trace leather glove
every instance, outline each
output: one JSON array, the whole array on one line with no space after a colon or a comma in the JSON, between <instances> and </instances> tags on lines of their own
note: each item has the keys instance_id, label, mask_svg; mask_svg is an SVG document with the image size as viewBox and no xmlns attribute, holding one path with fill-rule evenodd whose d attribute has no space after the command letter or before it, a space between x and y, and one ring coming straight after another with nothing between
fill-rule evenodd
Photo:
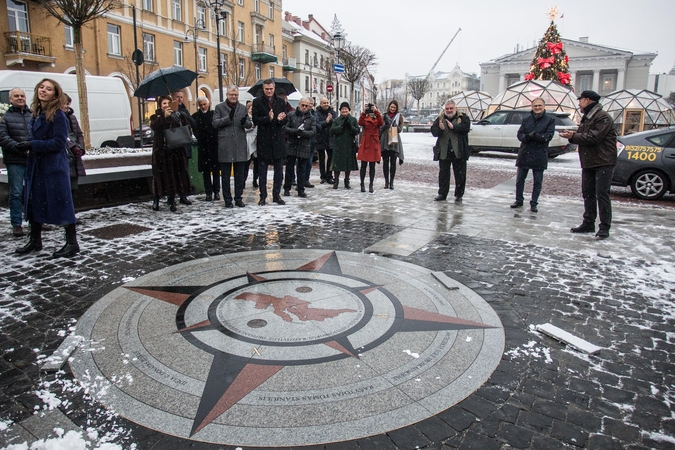
<instances>
[{"instance_id":1,"label":"leather glove","mask_svg":"<svg viewBox=\"0 0 675 450\"><path fill-rule=\"evenodd\" d=\"M244 126L247 120L248 116L243 116L240 121L240 123L243 127Z\"/></svg>"},{"instance_id":2,"label":"leather glove","mask_svg":"<svg viewBox=\"0 0 675 450\"><path fill-rule=\"evenodd\" d=\"M229 113L229 117L231 121L234 119L235 112L235 108L232 108Z\"/></svg>"},{"instance_id":3,"label":"leather glove","mask_svg":"<svg viewBox=\"0 0 675 450\"><path fill-rule=\"evenodd\" d=\"M75 146L71 148L71 151L76 158L81 158L83 155L83 151L77 146Z\"/></svg>"},{"instance_id":4,"label":"leather glove","mask_svg":"<svg viewBox=\"0 0 675 450\"><path fill-rule=\"evenodd\" d=\"M18 142L15 146L15 147L17 150L26 152L31 150L32 149L32 145L30 141L21 141L23 142Z\"/></svg>"}]
</instances>

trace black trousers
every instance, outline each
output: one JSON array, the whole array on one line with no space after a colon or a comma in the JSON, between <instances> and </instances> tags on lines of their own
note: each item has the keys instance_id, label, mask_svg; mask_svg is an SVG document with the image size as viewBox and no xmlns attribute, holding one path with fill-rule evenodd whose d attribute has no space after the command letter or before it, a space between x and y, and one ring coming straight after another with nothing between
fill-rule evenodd
<instances>
[{"instance_id":1,"label":"black trousers","mask_svg":"<svg viewBox=\"0 0 675 450\"><path fill-rule=\"evenodd\" d=\"M327 148L325 149L317 149L318 154L319 158L319 164L320 176L321 180L331 180L332 176L330 169L332 162L332 149Z\"/></svg>"},{"instance_id":2,"label":"black trousers","mask_svg":"<svg viewBox=\"0 0 675 450\"><path fill-rule=\"evenodd\" d=\"M231 194L230 177L233 165L234 167L234 200L242 200L243 190L244 189L246 173L248 169L248 161L242 162L234 162L220 163L222 178L223 198L226 203L231 203L233 199Z\"/></svg>"},{"instance_id":3,"label":"black trousers","mask_svg":"<svg viewBox=\"0 0 675 450\"><path fill-rule=\"evenodd\" d=\"M455 158L453 154L452 159L439 160L439 187L438 194L443 197L447 197L449 192L450 180L451 177L450 172L451 166L455 179L455 189L454 194L455 198L462 198L464 194L465 190L466 179L467 161L463 159Z\"/></svg>"},{"instance_id":4,"label":"black trousers","mask_svg":"<svg viewBox=\"0 0 675 450\"><path fill-rule=\"evenodd\" d=\"M220 175L218 170L214 170L212 171L206 171L202 172L203 179L205 191L205 195L209 196L220 193L220 186L221 184L220 179Z\"/></svg>"},{"instance_id":5,"label":"black trousers","mask_svg":"<svg viewBox=\"0 0 675 450\"><path fill-rule=\"evenodd\" d=\"M287 156L286 163L286 170L284 186L284 190L290 190L292 186L292 182L294 177L294 170L296 166L296 160L297 162L297 191L300 193L305 191L305 184L306 176L305 172L307 167L308 158L299 158L295 156Z\"/></svg>"},{"instance_id":6,"label":"black trousers","mask_svg":"<svg viewBox=\"0 0 675 450\"><path fill-rule=\"evenodd\" d=\"M267 189L267 178L268 166L272 163L274 172L273 181L273 197L279 197L283 180L283 168L284 158L280 158L267 160L258 157L259 167L259 183L260 199L266 199L268 194Z\"/></svg>"},{"instance_id":7,"label":"black trousers","mask_svg":"<svg viewBox=\"0 0 675 450\"><path fill-rule=\"evenodd\" d=\"M600 221L599 230L609 230L611 225L612 213L610 196L609 196L614 165L586 169L582 169L582 193L584 200L584 210L583 219L584 223L594 225L599 211L599 217Z\"/></svg>"}]
</instances>

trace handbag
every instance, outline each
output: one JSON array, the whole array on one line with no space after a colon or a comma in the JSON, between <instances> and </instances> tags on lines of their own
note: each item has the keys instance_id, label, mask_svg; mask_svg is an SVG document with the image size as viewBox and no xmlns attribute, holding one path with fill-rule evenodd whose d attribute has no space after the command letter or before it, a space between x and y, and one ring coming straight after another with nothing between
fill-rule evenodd
<instances>
[{"instance_id":1,"label":"handbag","mask_svg":"<svg viewBox=\"0 0 675 450\"><path fill-rule=\"evenodd\" d=\"M190 128L187 124L179 127L169 128L164 130L164 135L167 149L173 149L184 148L191 145L192 139Z\"/></svg>"}]
</instances>

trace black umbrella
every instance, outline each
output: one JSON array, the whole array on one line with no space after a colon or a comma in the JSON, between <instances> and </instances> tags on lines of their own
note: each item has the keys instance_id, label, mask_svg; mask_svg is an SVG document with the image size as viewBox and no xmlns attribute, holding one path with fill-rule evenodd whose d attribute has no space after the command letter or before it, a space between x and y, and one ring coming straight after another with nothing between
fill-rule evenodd
<instances>
[{"instance_id":1,"label":"black umbrella","mask_svg":"<svg viewBox=\"0 0 675 450\"><path fill-rule=\"evenodd\" d=\"M169 95L173 92L184 88L188 86L197 78L198 74L195 72L179 66L174 66L167 68L159 69L145 77L134 93L134 97L149 98L153 98L162 95Z\"/></svg>"},{"instance_id":2,"label":"black umbrella","mask_svg":"<svg viewBox=\"0 0 675 450\"><path fill-rule=\"evenodd\" d=\"M297 91L292 82L285 78L273 78L275 85L275 93L280 94L284 94L289 95L292 93ZM263 80L258 80L247 92L256 97L263 95Z\"/></svg>"}]
</instances>

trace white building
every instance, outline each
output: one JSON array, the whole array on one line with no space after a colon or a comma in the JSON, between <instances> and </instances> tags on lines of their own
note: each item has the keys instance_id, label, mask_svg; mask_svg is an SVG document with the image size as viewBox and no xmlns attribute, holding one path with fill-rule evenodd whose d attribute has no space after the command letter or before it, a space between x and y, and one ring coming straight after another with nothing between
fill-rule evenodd
<instances>
[{"instance_id":1,"label":"white building","mask_svg":"<svg viewBox=\"0 0 675 450\"><path fill-rule=\"evenodd\" d=\"M457 63L454 68L449 72L438 71L429 75L430 89L420 101L420 108L438 108L442 106L447 99L461 92L466 91L479 90L481 82L478 76L474 73L463 72ZM405 78L406 83L410 78L423 78L427 75L411 76L406 73ZM416 101L411 105L416 108Z\"/></svg>"},{"instance_id":2,"label":"white building","mask_svg":"<svg viewBox=\"0 0 675 450\"><path fill-rule=\"evenodd\" d=\"M672 103L675 98L670 98L675 96L675 64L669 73L657 74L649 74L649 80L648 89L659 94Z\"/></svg>"},{"instance_id":3,"label":"white building","mask_svg":"<svg viewBox=\"0 0 675 450\"><path fill-rule=\"evenodd\" d=\"M569 70L571 75L573 88L575 92L591 89L603 95L622 89L644 89L648 88L650 66L657 55L656 53L637 53L589 43L586 36L576 41L563 38L564 48L569 58ZM493 60L481 64L481 90L495 96L502 92L509 86L524 79L529 70L536 51L536 46L511 54L502 56Z\"/></svg>"}]
</instances>

